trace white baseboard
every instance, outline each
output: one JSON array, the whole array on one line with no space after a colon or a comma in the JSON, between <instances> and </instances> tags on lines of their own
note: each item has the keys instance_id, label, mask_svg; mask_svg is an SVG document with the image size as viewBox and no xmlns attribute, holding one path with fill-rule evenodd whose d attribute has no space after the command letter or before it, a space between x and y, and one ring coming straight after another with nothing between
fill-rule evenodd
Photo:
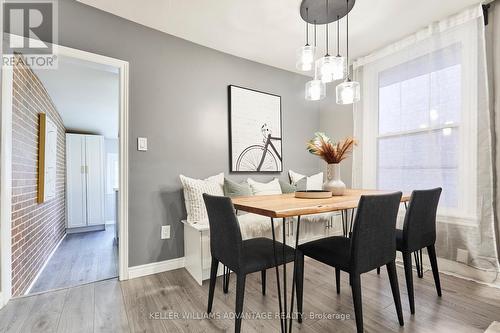
<instances>
[{"instance_id":1,"label":"white baseboard","mask_svg":"<svg viewBox=\"0 0 500 333\"><path fill-rule=\"evenodd\" d=\"M438 258L438 263L439 271L445 274L472 281L491 287L500 288L500 278L497 271L495 269L489 270L481 269L466 265L462 263L442 258Z\"/></svg>"},{"instance_id":2,"label":"white baseboard","mask_svg":"<svg viewBox=\"0 0 500 333\"><path fill-rule=\"evenodd\" d=\"M184 266L184 256L179 258L157 262L136 266L129 267L128 270L129 279L137 278L140 277L160 273L185 267Z\"/></svg>"},{"instance_id":3,"label":"white baseboard","mask_svg":"<svg viewBox=\"0 0 500 333\"><path fill-rule=\"evenodd\" d=\"M497 270L486 270L472 267L462 263L447 259L438 257L437 259L438 263L438 269L440 274L444 274L457 277L462 279L476 282L491 287L500 288L500 277L496 271ZM427 255L424 253L423 258L422 256L424 272L431 271L431 266ZM403 268L403 262L401 252L398 251L396 261L399 266ZM413 267L416 271L414 260L413 262Z\"/></svg>"},{"instance_id":4,"label":"white baseboard","mask_svg":"<svg viewBox=\"0 0 500 333\"><path fill-rule=\"evenodd\" d=\"M37 274L25 292L24 295L28 295L34 285L50 260L62 242L66 237L67 233L64 234L64 235L59 241L56 246L50 254Z\"/></svg>"},{"instance_id":5,"label":"white baseboard","mask_svg":"<svg viewBox=\"0 0 500 333\"><path fill-rule=\"evenodd\" d=\"M102 225L95 225L82 227L66 228L66 233L69 234L84 232L97 231L105 230L105 224L100 224Z\"/></svg>"}]
</instances>

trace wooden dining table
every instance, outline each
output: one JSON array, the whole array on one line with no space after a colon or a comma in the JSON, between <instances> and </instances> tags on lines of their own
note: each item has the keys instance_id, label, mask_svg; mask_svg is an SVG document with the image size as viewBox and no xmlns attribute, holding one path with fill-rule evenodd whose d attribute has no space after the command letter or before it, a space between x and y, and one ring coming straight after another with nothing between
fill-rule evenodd
<instances>
[{"instance_id":1,"label":"wooden dining table","mask_svg":"<svg viewBox=\"0 0 500 333\"><path fill-rule=\"evenodd\" d=\"M352 230L354 211L358 206L359 200L363 195L378 195L392 193L389 191L354 189L347 189L343 195L320 199L314 199L296 198L294 193L277 195L269 195L238 197L232 199L235 210L248 212L269 217L271 225L274 251L274 257L277 280L281 333L292 332L292 326L295 286L295 282L296 278L295 269L300 228L300 216L332 212L342 212L343 232L345 237L349 237L349 234ZM283 270L282 280L283 290L283 298L281 292L281 287L277 256L277 247L274 224L274 219L279 218L283 219L283 232L282 250L285 254L286 239L285 218L297 217L297 226L295 236L294 272L292 282L292 290L290 306L290 312L288 312L287 301L287 280L286 263L282 264ZM410 195L404 193L401 198L401 202L406 204L410 199ZM350 227L348 223L348 214L350 210Z\"/></svg>"}]
</instances>

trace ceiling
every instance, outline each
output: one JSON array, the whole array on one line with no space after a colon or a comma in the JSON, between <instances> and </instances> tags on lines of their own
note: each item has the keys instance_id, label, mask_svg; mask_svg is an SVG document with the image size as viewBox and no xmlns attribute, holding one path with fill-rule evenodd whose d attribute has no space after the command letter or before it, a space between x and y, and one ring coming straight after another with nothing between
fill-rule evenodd
<instances>
[{"instance_id":1,"label":"ceiling","mask_svg":"<svg viewBox=\"0 0 500 333\"><path fill-rule=\"evenodd\" d=\"M103 135L107 138L118 138L119 88L119 77L117 68L81 60L59 56L57 70L41 69L33 69L47 90L62 119L67 131Z\"/></svg>"},{"instance_id":2,"label":"ceiling","mask_svg":"<svg viewBox=\"0 0 500 333\"><path fill-rule=\"evenodd\" d=\"M305 44L305 24L299 16L300 0L152 0L145 1L128 0L78 0L84 3L144 25L193 42L202 45L244 58L290 71L295 71L295 54L297 49ZM357 0L350 16L350 52L353 58L360 57L412 33L435 21L456 13L468 6L482 2L477 0ZM319 55L324 54L324 27L318 27L318 37ZM331 27L331 37L335 35L335 27ZM330 45L335 45L333 37Z\"/></svg>"}]
</instances>

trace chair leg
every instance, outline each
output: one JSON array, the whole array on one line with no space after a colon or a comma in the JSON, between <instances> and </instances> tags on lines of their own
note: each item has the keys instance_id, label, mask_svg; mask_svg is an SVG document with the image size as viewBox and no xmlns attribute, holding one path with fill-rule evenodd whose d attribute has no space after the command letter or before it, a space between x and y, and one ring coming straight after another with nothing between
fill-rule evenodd
<instances>
[{"instance_id":1,"label":"chair leg","mask_svg":"<svg viewBox=\"0 0 500 333\"><path fill-rule=\"evenodd\" d=\"M266 293L266 270L262 270L261 273L261 278L262 290L262 294L265 295Z\"/></svg>"},{"instance_id":2,"label":"chair leg","mask_svg":"<svg viewBox=\"0 0 500 333\"><path fill-rule=\"evenodd\" d=\"M237 275L236 290L236 295L235 318L235 333L239 333L241 330L241 324L243 312L243 306L245 287L246 275L242 274L238 274L240 275Z\"/></svg>"},{"instance_id":3,"label":"chair leg","mask_svg":"<svg viewBox=\"0 0 500 333\"><path fill-rule=\"evenodd\" d=\"M431 264L433 274L436 288L438 296L441 297L442 295L441 291L441 287L438 268L437 259L436 253L434 244L432 245L427 247L427 250Z\"/></svg>"},{"instance_id":4,"label":"chair leg","mask_svg":"<svg viewBox=\"0 0 500 333\"><path fill-rule=\"evenodd\" d=\"M224 266L223 275L223 291L226 295L228 293L230 278L230 270L228 267Z\"/></svg>"},{"instance_id":5,"label":"chair leg","mask_svg":"<svg viewBox=\"0 0 500 333\"><path fill-rule=\"evenodd\" d=\"M406 283L407 287L409 301L410 309L411 314L415 314L414 294L413 281L412 261L411 252L402 252L404 266Z\"/></svg>"},{"instance_id":6,"label":"chair leg","mask_svg":"<svg viewBox=\"0 0 500 333\"><path fill-rule=\"evenodd\" d=\"M388 273L395 305L400 326L404 326L404 323L401 303L400 294L397 276L395 261L389 262L386 266Z\"/></svg>"},{"instance_id":7,"label":"chair leg","mask_svg":"<svg viewBox=\"0 0 500 333\"><path fill-rule=\"evenodd\" d=\"M208 302L207 313L211 313L212 309L214 294L216 283L217 273L219 261L216 259L212 257L211 268L210 278L209 287L209 297Z\"/></svg>"},{"instance_id":8,"label":"chair leg","mask_svg":"<svg viewBox=\"0 0 500 333\"><path fill-rule=\"evenodd\" d=\"M377 269L377 274L380 275L380 272L381 270L379 266Z\"/></svg>"},{"instance_id":9,"label":"chair leg","mask_svg":"<svg viewBox=\"0 0 500 333\"><path fill-rule=\"evenodd\" d=\"M302 323L303 304L303 300L304 268L304 257L303 253L299 250L298 252L297 250L296 273L296 294L297 300L298 322Z\"/></svg>"},{"instance_id":10,"label":"chair leg","mask_svg":"<svg viewBox=\"0 0 500 333\"><path fill-rule=\"evenodd\" d=\"M415 263L417 271L417 274L418 278L423 278L423 266L422 255L422 251L421 249L414 252Z\"/></svg>"},{"instance_id":11,"label":"chair leg","mask_svg":"<svg viewBox=\"0 0 500 333\"><path fill-rule=\"evenodd\" d=\"M340 294L340 276L341 272L339 268L335 268L336 285L336 288L337 294Z\"/></svg>"},{"instance_id":12,"label":"chair leg","mask_svg":"<svg viewBox=\"0 0 500 333\"><path fill-rule=\"evenodd\" d=\"M362 308L361 285L361 279L359 274L355 275L351 273L350 276L351 285L353 301L357 331L359 333L363 332L363 319Z\"/></svg>"}]
</instances>

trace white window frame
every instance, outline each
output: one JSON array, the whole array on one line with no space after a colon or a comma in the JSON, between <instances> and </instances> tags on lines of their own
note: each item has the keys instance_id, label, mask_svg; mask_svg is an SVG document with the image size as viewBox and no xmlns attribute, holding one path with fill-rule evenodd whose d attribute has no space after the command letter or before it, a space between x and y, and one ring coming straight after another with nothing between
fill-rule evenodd
<instances>
[{"instance_id":1,"label":"white window frame","mask_svg":"<svg viewBox=\"0 0 500 333\"><path fill-rule=\"evenodd\" d=\"M458 209L451 209L439 208L438 212L439 220L443 222L470 225L478 225L477 211L477 120L478 96L477 86L478 78L478 54L477 27L473 30L468 24L476 24L475 20L455 28L424 40L420 41L418 46L410 50L412 46L394 54L385 57L364 67L363 73L364 95L362 122L363 126L362 141L362 188L377 188L378 160L378 137L386 137L390 134L379 135L379 73L391 68L450 46L457 43L461 43L461 74L462 78L461 89L462 93L460 122L449 125L443 125L426 128L431 131L449 127L459 128L459 142L458 181ZM422 129L417 130L391 133L390 136L422 132Z\"/></svg>"}]
</instances>

